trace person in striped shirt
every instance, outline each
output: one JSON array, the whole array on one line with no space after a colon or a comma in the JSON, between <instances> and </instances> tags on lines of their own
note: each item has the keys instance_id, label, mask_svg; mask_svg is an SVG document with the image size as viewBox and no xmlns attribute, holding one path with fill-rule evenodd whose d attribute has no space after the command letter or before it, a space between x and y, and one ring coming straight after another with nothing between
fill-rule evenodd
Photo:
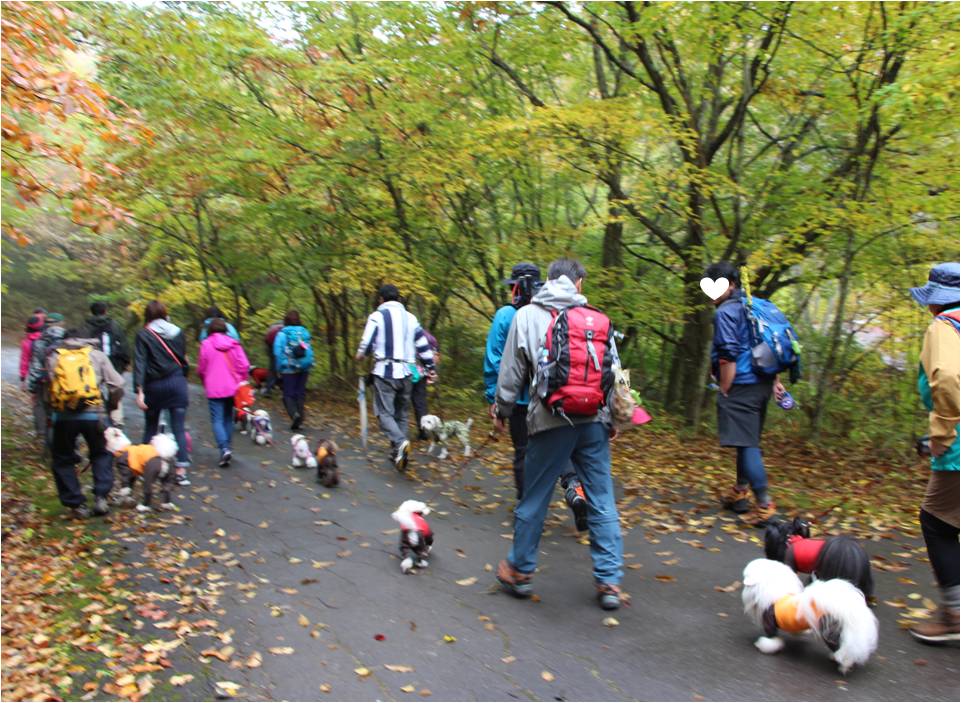
<instances>
[{"instance_id":1,"label":"person in striped shirt","mask_svg":"<svg viewBox=\"0 0 961 703\"><path fill-rule=\"evenodd\" d=\"M358 361L371 354L374 358L374 410L382 429L391 442L391 458L399 471L406 470L411 444L407 438L408 416L412 390L411 376L418 358L426 369L430 378L436 377L433 353L428 339L416 317L405 309L396 286L387 283L378 290L379 307L368 318L356 355Z\"/></svg>"}]
</instances>

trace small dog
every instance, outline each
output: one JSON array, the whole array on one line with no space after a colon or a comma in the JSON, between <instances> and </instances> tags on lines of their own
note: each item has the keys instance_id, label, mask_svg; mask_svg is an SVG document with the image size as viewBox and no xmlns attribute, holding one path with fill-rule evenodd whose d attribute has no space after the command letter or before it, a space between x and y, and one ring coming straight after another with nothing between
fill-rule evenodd
<instances>
[{"instance_id":1,"label":"small dog","mask_svg":"<svg viewBox=\"0 0 961 703\"><path fill-rule=\"evenodd\" d=\"M252 429L253 412L252 408L255 402L255 397L252 388L248 382L244 381L238 387L235 393L234 400L234 424L240 427L241 434L247 435Z\"/></svg>"},{"instance_id":2,"label":"small dog","mask_svg":"<svg viewBox=\"0 0 961 703\"><path fill-rule=\"evenodd\" d=\"M433 543L433 532L424 517L430 513L430 508L420 501L408 500L403 502L400 507L390 516L400 525L400 539L401 571L406 574L413 568L426 568L429 564L428 559Z\"/></svg>"},{"instance_id":3,"label":"small dog","mask_svg":"<svg viewBox=\"0 0 961 703\"><path fill-rule=\"evenodd\" d=\"M426 415L421 418L420 428L429 435L431 441L427 451L431 454L435 445L440 445L441 451L437 458L444 459L448 456L447 440L454 437L464 445L464 457L471 456L470 437L469 433L473 422L472 418L465 422L455 421L442 422L439 417L432 415Z\"/></svg>"},{"instance_id":4,"label":"small dog","mask_svg":"<svg viewBox=\"0 0 961 703\"><path fill-rule=\"evenodd\" d=\"M273 446L272 425L269 413L263 409L258 409L253 414L251 424L250 435L254 443L261 446L269 445Z\"/></svg>"},{"instance_id":5,"label":"small dog","mask_svg":"<svg viewBox=\"0 0 961 703\"><path fill-rule=\"evenodd\" d=\"M338 446L331 440L322 440L316 452L315 456L317 463L317 478L320 483L326 487L330 488L339 485L339 472L336 454L338 451Z\"/></svg>"},{"instance_id":6,"label":"small dog","mask_svg":"<svg viewBox=\"0 0 961 703\"><path fill-rule=\"evenodd\" d=\"M302 434L296 434L291 439L292 452L293 452L291 463L292 468L302 468L317 469L318 465L317 460L310 448L308 440Z\"/></svg>"},{"instance_id":7,"label":"small dog","mask_svg":"<svg viewBox=\"0 0 961 703\"><path fill-rule=\"evenodd\" d=\"M766 558L784 563L797 572L811 574L819 580L844 579L860 589L867 599L873 596L874 586L869 557L858 542L848 536L836 536L823 539L811 539L809 524L797 517L791 522L781 521L770 523L766 528L764 542Z\"/></svg>"},{"instance_id":8,"label":"small dog","mask_svg":"<svg viewBox=\"0 0 961 703\"><path fill-rule=\"evenodd\" d=\"M161 486L162 508L168 510L176 509L171 500L171 488L175 481L175 472L170 469L178 449L176 441L168 434L156 434L149 444L134 445L120 429L112 427L105 430L104 435L108 451L116 457L122 486L119 493L123 499L131 499L134 485L138 476L143 478L143 499L135 508L141 512L149 512L151 508L153 485L159 479Z\"/></svg>"},{"instance_id":9,"label":"small dog","mask_svg":"<svg viewBox=\"0 0 961 703\"><path fill-rule=\"evenodd\" d=\"M750 562L744 570L742 599L745 612L764 633L754 644L764 654L774 654L784 648L784 642L778 635L779 630L794 633L801 633L809 630L832 651L832 660L837 661L841 673L845 674L852 666L865 664L877 647L878 633L878 621L869 608L862 592L849 582L842 579L815 581L806 588L792 569L784 563L766 559L757 559Z\"/></svg>"}]
</instances>

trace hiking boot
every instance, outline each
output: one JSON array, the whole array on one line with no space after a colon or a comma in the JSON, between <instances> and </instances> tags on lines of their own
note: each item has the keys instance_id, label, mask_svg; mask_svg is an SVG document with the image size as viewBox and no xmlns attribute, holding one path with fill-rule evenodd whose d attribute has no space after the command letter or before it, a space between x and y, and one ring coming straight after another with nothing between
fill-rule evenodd
<instances>
[{"instance_id":1,"label":"hiking boot","mask_svg":"<svg viewBox=\"0 0 961 703\"><path fill-rule=\"evenodd\" d=\"M394 457L395 468L399 471L405 471L408 465L410 449L410 441L405 439L397 448Z\"/></svg>"},{"instance_id":2,"label":"hiking boot","mask_svg":"<svg viewBox=\"0 0 961 703\"><path fill-rule=\"evenodd\" d=\"M80 504L82 505L75 506L71 508L71 517L75 519L88 519L91 515L89 508L84 504Z\"/></svg>"},{"instance_id":3,"label":"hiking boot","mask_svg":"<svg viewBox=\"0 0 961 703\"><path fill-rule=\"evenodd\" d=\"M772 501L765 506L755 506L753 509L746 513L738 515L738 520L756 527L762 527L766 526L768 522L774 518L776 514L776 504Z\"/></svg>"},{"instance_id":4,"label":"hiking boot","mask_svg":"<svg viewBox=\"0 0 961 703\"><path fill-rule=\"evenodd\" d=\"M622 596L620 587L613 584L606 584L596 583L597 593L597 597L600 607L604 610L616 610L620 608L622 603Z\"/></svg>"},{"instance_id":5,"label":"hiking boot","mask_svg":"<svg viewBox=\"0 0 961 703\"><path fill-rule=\"evenodd\" d=\"M940 644L953 641L959 641L959 611L941 607L934 613L934 617L930 621L919 624L909 629L910 634L918 641L928 644Z\"/></svg>"},{"instance_id":6,"label":"hiking boot","mask_svg":"<svg viewBox=\"0 0 961 703\"><path fill-rule=\"evenodd\" d=\"M583 532L588 529L588 504L582 484L577 478L571 478L567 484L565 491L565 501L573 513L575 525L578 532Z\"/></svg>"},{"instance_id":7,"label":"hiking boot","mask_svg":"<svg viewBox=\"0 0 961 703\"><path fill-rule=\"evenodd\" d=\"M732 486L718 494L718 498L724 508L739 514L748 512L751 508L751 494L748 488L741 489L737 486Z\"/></svg>"},{"instance_id":8,"label":"hiking boot","mask_svg":"<svg viewBox=\"0 0 961 703\"><path fill-rule=\"evenodd\" d=\"M222 468L229 466L232 458L232 454L231 450L225 449L221 454L218 466Z\"/></svg>"},{"instance_id":9,"label":"hiking boot","mask_svg":"<svg viewBox=\"0 0 961 703\"><path fill-rule=\"evenodd\" d=\"M501 560L498 565L496 573L496 578L507 591L516 597L521 598L527 598L532 595L531 576L528 574L523 574L519 572L506 560Z\"/></svg>"},{"instance_id":10,"label":"hiking boot","mask_svg":"<svg viewBox=\"0 0 961 703\"><path fill-rule=\"evenodd\" d=\"M303 416L299 413L295 413L292 419L290 427L291 431L296 431L300 429L303 423Z\"/></svg>"},{"instance_id":11,"label":"hiking boot","mask_svg":"<svg viewBox=\"0 0 961 703\"><path fill-rule=\"evenodd\" d=\"M100 516L109 514L110 510L106 497L102 496L97 496L94 502L93 515Z\"/></svg>"}]
</instances>

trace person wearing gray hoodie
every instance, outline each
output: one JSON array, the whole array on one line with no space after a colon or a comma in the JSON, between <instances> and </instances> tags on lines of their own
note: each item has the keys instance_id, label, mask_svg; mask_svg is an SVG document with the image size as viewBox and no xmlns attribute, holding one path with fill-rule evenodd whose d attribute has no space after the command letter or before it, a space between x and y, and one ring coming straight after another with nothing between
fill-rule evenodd
<instances>
[{"instance_id":1,"label":"person wearing gray hoodie","mask_svg":"<svg viewBox=\"0 0 961 703\"><path fill-rule=\"evenodd\" d=\"M518 598L532 595L531 576L537 565L539 543L555 483L563 470L572 463L587 496L591 555L598 600L605 610L617 609L621 603L620 581L623 575L622 540L612 481L609 440L616 434L606 404L595 416L568 416L555 413L532 388L526 418L530 435L524 467L524 493L516 508L513 541L509 556L498 565L497 578L505 588ZM572 307L586 305L587 299L580 293L586 269L576 260L560 259L550 265L547 281L533 298L532 303L518 310L512 322L504 349L497 381L495 429L502 432L524 390L531 387L550 326L556 312ZM616 361L616 348L610 350Z\"/></svg>"}]
</instances>

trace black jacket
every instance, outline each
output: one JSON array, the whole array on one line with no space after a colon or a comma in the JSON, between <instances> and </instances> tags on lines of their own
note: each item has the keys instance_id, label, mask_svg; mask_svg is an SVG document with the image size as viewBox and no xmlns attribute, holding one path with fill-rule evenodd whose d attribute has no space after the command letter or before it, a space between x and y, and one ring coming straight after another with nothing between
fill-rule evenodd
<instances>
[{"instance_id":1,"label":"black jacket","mask_svg":"<svg viewBox=\"0 0 961 703\"><path fill-rule=\"evenodd\" d=\"M118 373L123 373L130 364L130 354L128 342L125 333L118 323L106 315L98 315L87 318L87 325L84 337L96 339L101 342L101 350L105 352Z\"/></svg>"},{"instance_id":2,"label":"black jacket","mask_svg":"<svg viewBox=\"0 0 961 703\"><path fill-rule=\"evenodd\" d=\"M138 331L135 341L135 352L133 376L135 391L141 390L146 383L168 377L178 372L186 376L189 370L189 364L186 354L186 343L182 331L174 325L168 323L170 330L160 335L167 347L173 353L173 357L153 332L145 327Z\"/></svg>"}]
</instances>

